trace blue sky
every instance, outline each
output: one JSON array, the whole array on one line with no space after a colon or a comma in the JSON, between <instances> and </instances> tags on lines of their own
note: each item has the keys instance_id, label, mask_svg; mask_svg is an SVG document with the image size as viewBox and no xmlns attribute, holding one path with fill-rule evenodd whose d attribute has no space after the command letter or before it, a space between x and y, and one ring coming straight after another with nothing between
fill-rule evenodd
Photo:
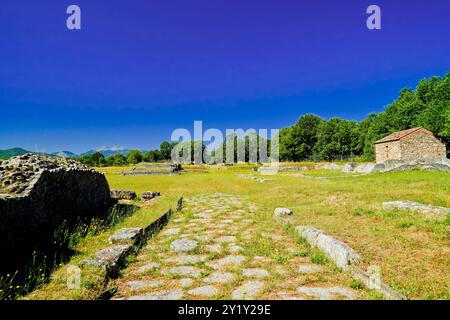
<instances>
[{"instance_id":1,"label":"blue sky","mask_svg":"<svg viewBox=\"0 0 450 320\"><path fill-rule=\"evenodd\" d=\"M161 141L170 139L171 132L177 128L192 129L194 120L202 120L204 128L281 128L294 123L300 115L311 112L327 118L335 116L361 121L369 112L378 112L397 97L399 90L407 86L414 87L421 78L444 74L450 70L450 2L446 0L384 1L338 0L258 0L227 1L223 0L177 0L165 1L135 0L124 1L112 0L30 1L3 0L0 7L0 149L19 146L32 150L45 151L68 150L80 152L106 145L148 149L157 147ZM82 30L70 31L65 27L66 9L69 4L78 4L82 11ZM382 31L371 31L366 28L366 8L372 3L382 8Z\"/></svg>"}]
</instances>

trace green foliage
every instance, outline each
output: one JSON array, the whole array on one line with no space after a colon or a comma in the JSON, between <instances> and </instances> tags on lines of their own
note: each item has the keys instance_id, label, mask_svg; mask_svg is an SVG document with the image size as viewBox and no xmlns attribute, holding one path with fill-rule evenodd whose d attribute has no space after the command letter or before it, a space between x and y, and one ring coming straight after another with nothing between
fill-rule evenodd
<instances>
[{"instance_id":1,"label":"green foliage","mask_svg":"<svg viewBox=\"0 0 450 320\"><path fill-rule=\"evenodd\" d=\"M142 152L138 150L131 150L128 155L127 160L128 163L130 164L134 164L134 165L139 163L142 162L143 158Z\"/></svg>"},{"instance_id":2,"label":"green foliage","mask_svg":"<svg viewBox=\"0 0 450 320\"><path fill-rule=\"evenodd\" d=\"M158 150L152 150L150 151L149 151L144 155L143 160L146 162L157 162L161 160L162 160L162 156L160 151Z\"/></svg>"},{"instance_id":3,"label":"green foliage","mask_svg":"<svg viewBox=\"0 0 450 320\"><path fill-rule=\"evenodd\" d=\"M312 263L322 265L327 263L328 261L328 260L324 253L322 253L319 249L315 248L311 251L311 257L310 255L311 261Z\"/></svg>"},{"instance_id":4,"label":"green foliage","mask_svg":"<svg viewBox=\"0 0 450 320\"><path fill-rule=\"evenodd\" d=\"M448 153L450 156L450 72L443 77L434 77L420 81L415 90L408 88L401 90L398 99L386 107L385 111L378 114L373 113L359 123L336 118L325 120L310 114L301 117L296 124L280 131L280 156L283 161L318 160L328 160L326 161L352 159L359 157L368 160L374 160L374 142L394 132L416 127L423 127L429 130L446 144Z\"/></svg>"},{"instance_id":5,"label":"green foliage","mask_svg":"<svg viewBox=\"0 0 450 320\"><path fill-rule=\"evenodd\" d=\"M106 160L107 166L122 166L127 164L127 159L124 155L120 154L110 155Z\"/></svg>"}]
</instances>

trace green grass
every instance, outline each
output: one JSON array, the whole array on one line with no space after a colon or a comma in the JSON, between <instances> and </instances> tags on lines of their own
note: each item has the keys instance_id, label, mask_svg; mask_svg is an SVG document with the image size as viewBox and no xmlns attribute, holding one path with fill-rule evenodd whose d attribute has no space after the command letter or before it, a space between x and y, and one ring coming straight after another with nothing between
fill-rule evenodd
<instances>
[{"instance_id":1,"label":"green grass","mask_svg":"<svg viewBox=\"0 0 450 320\"><path fill-rule=\"evenodd\" d=\"M315 248L311 250L311 262L315 264L323 265L327 263L328 261L326 255L316 248Z\"/></svg>"},{"instance_id":2,"label":"green grass","mask_svg":"<svg viewBox=\"0 0 450 320\"><path fill-rule=\"evenodd\" d=\"M302 173L314 176L322 176L330 179L311 179L280 174L268 177L271 181L262 183L240 178L238 173L255 174L249 165L211 167L201 166L195 169L208 169L209 173L190 173L177 176L124 176L117 174L125 168L100 168L106 175L112 189L134 189L139 195L146 190L160 191L162 196L113 228L95 236L89 236L76 245L77 254L66 264L56 271L51 282L26 298L41 299L65 298L70 299L92 299L94 290L68 291L65 287L64 269L70 264L80 264L82 260L108 245L108 237L119 228L131 226L144 226L175 205L180 196L186 197L203 193L221 192L243 196L258 206L257 216L260 221L271 221L274 207L287 207L296 212L292 218L295 225L306 225L320 229L349 245L363 256L363 266L380 265L383 280L411 299L444 299L448 297L450 280L447 273L450 269L449 242L449 218L443 222L431 221L419 214L402 211L382 210L381 203L386 201L409 200L450 208L450 174L417 171L342 177L342 173L331 170L313 170ZM245 250L252 250L253 254L274 257L270 243L264 240ZM89 287L95 287L98 280L91 271L83 270L83 280L92 282ZM323 261L319 254L312 252L316 263ZM295 230L286 226L288 232L295 237ZM301 238L295 238L296 242L301 245L305 244ZM306 256L306 251L299 250L298 256ZM275 256L282 263L284 258Z\"/></svg>"}]
</instances>

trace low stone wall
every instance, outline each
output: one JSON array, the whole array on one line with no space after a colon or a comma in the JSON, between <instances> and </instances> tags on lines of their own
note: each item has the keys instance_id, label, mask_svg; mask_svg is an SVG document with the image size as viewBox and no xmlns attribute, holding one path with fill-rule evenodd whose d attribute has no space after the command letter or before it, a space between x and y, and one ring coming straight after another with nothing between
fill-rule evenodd
<instances>
[{"instance_id":1,"label":"low stone wall","mask_svg":"<svg viewBox=\"0 0 450 320\"><path fill-rule=\"evenodd\" d=\"M18 265L35 250L40 251L52 245L54 238L54 234L63 223L70 227L82 220L96 217L103 218L108 214L110 208L115 202L111 199L109 185L104 175L78 163L61 159L46 158L34 155L23 155L1 163L0 188L0 250L2 254L1 270L7 270Z\"/></svg>"},{"instance_id":2,"label":"low stone wall","mask_svg":"<svg viewBox=\"0 0 450 320\"><path fill-rule=\"evenodd\" d=\"M418 160L387 160L382 163L376 164L372 171L373 172L390 172L399 171L416 170L431 171L450 172L450 161L447 159L420 159Z\"/></svg>"}]
</instances>

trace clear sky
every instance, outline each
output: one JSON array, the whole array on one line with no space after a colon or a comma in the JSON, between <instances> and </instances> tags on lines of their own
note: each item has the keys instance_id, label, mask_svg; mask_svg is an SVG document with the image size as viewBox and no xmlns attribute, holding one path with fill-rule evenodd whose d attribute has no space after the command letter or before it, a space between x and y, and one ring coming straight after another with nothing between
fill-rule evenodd
<instances>
[{"instance_id":1,"label":"clear sky","mask_svg":"<svg viewBox=\"0 0 450 320\"><path fill-rule=\"evenodd\" d=\"M421 78L450 72L450 0L244 0L38 0L2 0L0 4L0 148L19 147L46 152L62 150L80 152L106 145L148 149L157 147L162 140L169 140L172 131L177 128L192 128L194 120L203 120L205 128L280 128L294 123L300 115L311 112L327 118L334 116L360 120L373 111L380 111L397 97L399 90L406 86L414 86ZM382 31L371 31L366 28L366 8L372 3L382 8ZM80 5L82 13L82 30L70 31L66 28L66 8L71 4Z\"/></svg>"}]
</instances>

